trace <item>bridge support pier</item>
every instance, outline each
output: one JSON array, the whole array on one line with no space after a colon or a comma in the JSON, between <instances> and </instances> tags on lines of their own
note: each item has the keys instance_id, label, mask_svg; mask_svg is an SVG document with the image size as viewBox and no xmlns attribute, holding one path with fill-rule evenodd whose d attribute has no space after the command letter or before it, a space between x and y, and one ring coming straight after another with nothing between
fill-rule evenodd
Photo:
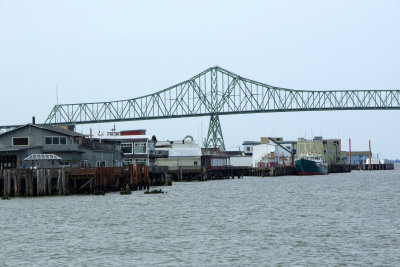
<instances>
[{"instance_id":1,"label":"bridge support pier","mask_svg":"<svg viewBox=\"0 0 400 267\"><path fill-rule=\"evenodd\" d=\"M215 114L210 117L210 120L208 132L205 145L206 148L219 148L224 151L225 149L224 141L220 122L218 114Z\"/></svg>"}]
</instances>

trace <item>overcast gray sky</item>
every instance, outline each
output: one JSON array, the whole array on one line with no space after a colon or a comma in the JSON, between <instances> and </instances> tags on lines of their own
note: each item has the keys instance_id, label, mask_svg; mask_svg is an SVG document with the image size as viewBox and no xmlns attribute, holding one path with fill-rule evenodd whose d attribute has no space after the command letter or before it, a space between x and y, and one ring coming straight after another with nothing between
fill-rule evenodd
<instances>
[{"instance_id":1,"label":"overcast gray sky","mask_svg":"<svg viewBox=\"0 0 400 267\"><path fill-rule=\"evenodd\" d=\"M320 1L215 1L113 1L53 0L44 1L26 0L0 0L0 88L1 92L0 125L29 123L33 114L39 122L44 122L56 101L57 86L59 103L72 103L129 99L158 91L191 77L211 66L218 65L245 77L275 86L296 89L328 90L365 89L400 89L400 0L365 1ZM285 140L322 134L326 138L342 138L344 150L348 150L348 138L352 139L352 150L368 150L368 140L371 139L373 152L387 158L400 158L400 111L334 111L330 112L305 112L222 116L221 121L227 149L236 149L245 140L258 140L262 136L282 136ZM209 118L198 118L161 120L117 123L118 130L144 128L161 139L176 140L190 133L196 139L205 138ZM87 133L90 129L108 131L113 125L100 124L78 126L78 130Z\"/></svg>"}]
</instances>

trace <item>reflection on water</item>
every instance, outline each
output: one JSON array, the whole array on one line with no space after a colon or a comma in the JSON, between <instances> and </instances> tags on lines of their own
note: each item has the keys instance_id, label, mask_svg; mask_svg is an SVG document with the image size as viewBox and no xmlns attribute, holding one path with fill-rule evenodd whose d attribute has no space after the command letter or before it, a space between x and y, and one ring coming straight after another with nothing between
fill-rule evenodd
<instances>
[{"instance_id":1,"label":"reflection on water","mask_svg":"<svg viewBox=\"0 0 400 267\"><path fill-rule=\"evenodd\" d=\"M0 266L31 265L109 266L156 265L205 265L220 266L243 265L258 266L281 265L331 266L336 265L368 265L391 266L400 265L400 171L354 171L349 174L331 174L327 176L261 178L249 177L242 179L184 183L176 183L171 187L163 187L167 194L147 195L137 191L131 195L107 194L103 196L83 196L15 198L9 201L0 201L0 231L1 235Z\"/></svg>"}]
</instances>

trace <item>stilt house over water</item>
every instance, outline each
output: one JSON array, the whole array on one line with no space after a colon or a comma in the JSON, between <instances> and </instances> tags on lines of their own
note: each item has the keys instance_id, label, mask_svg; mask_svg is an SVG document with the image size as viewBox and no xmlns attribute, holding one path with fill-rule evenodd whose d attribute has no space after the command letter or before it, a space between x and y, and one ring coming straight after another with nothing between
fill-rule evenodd
<instances>
[{"instance_id":1,"label":"stilt house over water","mask_svg":"<svg viewBox=\"0 0 400 267\"><path fill-rule=\"evenodd\" d=\"M63 127L30 123L0 135L0 169L17 168L48 168L71 167L117 167L122 166L122 155L120 145L116 143L97 142L81 134ZM33 154L38 155L53 154L62 159L33 161L27 160Z\"/></svg>"}]
</instances>

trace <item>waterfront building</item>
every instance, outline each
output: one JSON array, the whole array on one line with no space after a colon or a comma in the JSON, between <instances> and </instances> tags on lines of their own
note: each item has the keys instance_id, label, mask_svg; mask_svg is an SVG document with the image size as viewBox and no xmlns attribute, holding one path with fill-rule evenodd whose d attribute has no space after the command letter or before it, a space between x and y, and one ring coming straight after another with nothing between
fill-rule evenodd
<instances>
[{"instance_id":1,"label":"waterfront building","mask_svg":"<svg viewBox=\"0 0 400 267\"><path fill-rule=\"evenodd\" d=\"M293 151L294 147L294 142L282 142L284 141L279 142L280 146L273 142L268 141L269 143L258 144L253 146L252 165L254 167L262 167L285 166L292 166L292 154L288 151ZM282 148L285 147L286 149Z\"/></svg>"},{"instance_id":2,"label":"waterfront building","mask_svg":"<svg viewBox=\"0 0 400 267\"><path fill-rule=\"evenodd\" d=\"M313 138L313 140L307 140L303 138L298 138L297 143L295 148L297 155L312 153L321 155L324 162L325 162L329 165L334 164L344 164L345 160L341 152L341 139L324 139L320 136L318 136Z\"/></svg>"},{"instance_id":3,"label":"waterfront building","mask_svg":"<svg viewBox=\"0 0 400 267\"><path fill-rule=\"evenodd\" d=\"M366 163L367 159L369 159L369 151L352 151L351 154L351 164L354 165L361 165ZM343 151L342 154L346 162L346 164L349 164L349 152L347 151Z\"/></svg>"},{"instance_id":4,"label":"waterfront building","mask_svg":"<svg viewBox=\"0 0 400 267\"><path fill-rule=\"evenodd\" d=\"M224 151L222 151L218 148L202 148L202 155L201 159L202 165L205 169L210 170L218 171L221 170L226 170L229 165L229 163L230 155Z\"/></svg>"},{"instance_id":5,"label":"waterfront building","mask_svg":"<svg viewBox=\"0 0 400 267\"><path fill-rule=\"evenodd\" d=\"M156 147L156 151L164 152L168 154L168 158L156 158L156 166L163 166L168 167L169 171L174 172L179 170L190 171L199 171L201 168L201 157L202 155L201 148L194 140L192 136L188 135L181 140L169 141L170 140L157 142Z\"/></svg>"},{"instance_id":6,"label":"waterfront building","mask_svg":"<svg viewBox=\"0 0 400 267\"><path fill-rule=\"evenodd\" d=\"M241 144L243 145L244 154L248 156L252 156L253 154L253 146L256 145L260 144L262 142L254 141L245 141Z\"/></svg>"},{"instance_id":7,"label":"waterfront building","mask_svg":"<svg viewBox=\"0 0 400 267\"><path fill-rule=\"evenodd\" d=\"M82 134L72 131L72 128L37 124L32 123L24 125L15 129L4 133L0 135L0 169L13 168L28 168L33 167L37 168L80 167L112 167L121 166L122 155L119 144L112 144L102 143L97 140L93 140ZM45 156L28 157L32 155L48 155L53 153L53 157L59 160L24 160L35 158L45 158Z\"/></svg>"},{"instance_id":8,"label":"waterfront building","mask_svg":"<svg viewBox=\"0 0 400 267\"><path fill-rule=\"evenodd\" d=\"M243 155L245 154L241 152L239 153L231 153L237 151L226 151L226 152L229 156L229 165L233 167L242 167L240 168L248 167L252 167L252 156L247 155Z\"/></svg>"},{"instance_id":9,"label":"waterfront building","mask_svg":"<svg viewBox=\"0 0 400 267\"><path fill-rule=\"evenodd\" d=\"M245 141L242 143L245 155L249 156L253 155L253 146L261 144L266 144L270 143L270 141L269 137L262 137L261 136L260 141ZM273 137L270 139L272 139L277 142L282 142L284 138L280 137Z\"/></svg>"},{"instance_id":10,"label":"waterfront building","mask_svg":"<svg viewBox=\"0 0 400 267\"><path fill-rule=\"evenodd\" d=\"M156 147L157 139L154 135L148 135L144 129L140 129L138 130L126 130L118 132L114 130L109 132L105 135L101 132L99 134L99 139L111 142L120 144L121 150L123 157L122 161L124 166L134 165L138 164L145 165L150 167L150 169L154 169L156 165L156 159L162 157L168 157L168 152L156 151Z\"/></svg>"}]
</instances>

